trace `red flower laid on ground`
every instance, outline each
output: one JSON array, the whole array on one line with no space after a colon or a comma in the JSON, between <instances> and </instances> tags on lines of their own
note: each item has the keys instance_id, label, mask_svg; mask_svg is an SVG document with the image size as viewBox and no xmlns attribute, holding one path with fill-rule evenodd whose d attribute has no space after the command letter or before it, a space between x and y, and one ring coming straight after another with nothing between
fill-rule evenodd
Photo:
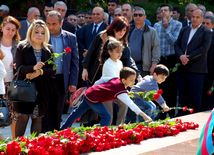
<instances>
[{"instance_id":1,"label":"red flower laid on ground","mask_svg":"<svg viewBox=\"0 0 214 155\"><path fill-rule=\"evenodd\" d=\"M187 111L187 106L185 106L183 110L183 111Z\"/></svg>"},{"instance_id":2,"label":"red flower laid on ground","mask_svg":"<svg viewBox=\"0 0 214 155\"><path fill-rule=\"evenodd\" d=\"M190 109L190 113L193 113L194 110L192 109Z\"/></svg>"},{"instance_id":3,"label":"red flower laid on ground","mask_svg":"<svg viewBox=\"0 0 214 155\"><path fill-rule=\"evenodd\" d=\"M65 52L68 53L72 52L71 51L70 47L66 47L68 48L65 48Z\"/></svg>"}]
</instances>

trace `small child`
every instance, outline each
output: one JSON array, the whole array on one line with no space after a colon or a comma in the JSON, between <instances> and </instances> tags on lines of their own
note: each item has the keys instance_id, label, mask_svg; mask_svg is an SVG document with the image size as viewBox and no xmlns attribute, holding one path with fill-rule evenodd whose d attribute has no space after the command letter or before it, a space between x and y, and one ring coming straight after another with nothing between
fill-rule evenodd
<instances>
[{"instance_id":1,"label":"small child","mask_svg":"<svg viewBox=\"0 0 214 155\"><path fill-rule=\"evenodd\" d=\"M121 61L120 60L121 57L123 52L123 44L119 41L116 39L112 37L108 37L110 38L103 44L102 50L100 56L100 60L102 64L103 62L102 76L101 78L105 77L109 77L113 78L115 77L119 77L120 71L123 67L123 65ZM123 120L124 122L125 118L128 108L128 106L119 100L115 100L114 103L116 103L119 107L118 113L117 114L116 125L119 125ZM111 101L106 101L108 102L103 102L103 104L110 114L111 116L111 120L109 125L113 124L112 123L113 115L113 102Z\"/></svg>"},{"instance_id":2,"label":"small child","mask_svg":"<svg viewBox=\"0 0 214 155\"><path fill-rule=\"evenodd\" d=\"M138 83L132 87L131 92L157 91L159 89L158 84L160 84L165 81L165 80L169 74L169 71L167 67L161 64L160 64L155 67L153 75L148 75L143 78L142 81ZM155 118L156 106L153 102L149 102L145 101L140 97L138 95L134 95L134 98L132 98L133 102L143 111L150 117L153 119ZM136 122L136 114L134 113L129 109L128 110L126 117L125 123L132 122ZM155 101L162 107L165 112L169 110L169 108L161 95L160 95L159 99ZM139 120L139 122L144 121L141 117Z\"/></svg>"},{"instance_id":3,"label":"small child","mask_svg":"<svg viewBox=\"0 0 214 155\"><path fill-rule=\"evenodd\" d=\"M95 85L89 88L85 91L83 99L78 108L73 111L68 117L64 124L62 125L61 129L64 129L71 126L76 119L80 117L83 114L90 108L101 117L100 125L103 126L108 126L110 122L111 118L111 116L102 103L103 102L108 101L112 101L120 99L123 103L127 104L133 111L143 117L145 121L151 121L153 120L149 117L137 107L129 97L127 92L126 87L131 87L134 85L136 77L136 72L132 69L128 67L124 67L120 72L120 78L112 78L106 77L102 78L95 83Z\"/></svg>"}]
</instances>

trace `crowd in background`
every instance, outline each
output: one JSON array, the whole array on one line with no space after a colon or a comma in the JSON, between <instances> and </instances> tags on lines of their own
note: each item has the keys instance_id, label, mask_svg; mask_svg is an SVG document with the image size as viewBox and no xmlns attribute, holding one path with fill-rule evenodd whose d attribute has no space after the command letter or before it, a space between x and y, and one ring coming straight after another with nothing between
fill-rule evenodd
<instances>
[{"instance_id":1,"label":"crowd in background","mask_svg":"<svg viewBox=\"0 0 214 155\"><path fill-rule=\"evenodd\" d=\"M63 1L59 1L54 4L50 3L46 3L42 11L35 7L29 7L26 20L18 21L15 17L9 16L9 7L5 5L0 5L0 60L1 72L0 78L1 86L0 90L1 94L6 96L11 82L18 68L20 68L20 80L27 78L34 81L36 83L38 94L36 103L13 103L8 101L12 121L11 128L12 138L24 135L29 116L32 118L31 131L39 133L48 131L59 130L64 106L66 99L66 95L74 92L81 87L86 86L86 80L91 87L96 81L103 77L103 64L100 58L103 44L108 40L110 36L121 42L123 46L122 54L120 59L123 67L129 67L135 70L137 76L136 82L142 81L143 78L148 75L153 75L155 67L159 64L163 64L170 70L178 63L182 64L175 73L170 73L165 82L159 84L159 88L163 90L163 97L166 104L170 107L174 107L178 106L183 107L193 108L195 112L199 112L213 109L213 93L207 93L213 85L214 80L214 34L213 36L214 21L213 12L207 11L204 5L190 3L185 8L185 16L181 17L180 9L167 4L164 4L157 8L156 23L152 23L147 19L146 12L143 7L138 5L134 6L128 3L120 4L118 0L108 0L108 13L102 8L98 6L89 11L80 10L75 14L71 14L67 17L65 17L68 8ZM104 104L111 105L111 115L113 124L118 124L124 119L128 110L127 106L121 108L123 103L116 103L109 102ZM66 47L70 47L71 52L56 59L57 66L55 71L51 64L43 63L50 58L52 53L62 53ZM89 126L97 122L97 116L91 109L85 113ZM166 114L171 117L180 116L188 113L180 110L177 114L174 110L170 110L166 113L161 114L157 117L162 119L166 118ZM117 121L117 110L119 119Z\"/></svg>"}]
</instances>

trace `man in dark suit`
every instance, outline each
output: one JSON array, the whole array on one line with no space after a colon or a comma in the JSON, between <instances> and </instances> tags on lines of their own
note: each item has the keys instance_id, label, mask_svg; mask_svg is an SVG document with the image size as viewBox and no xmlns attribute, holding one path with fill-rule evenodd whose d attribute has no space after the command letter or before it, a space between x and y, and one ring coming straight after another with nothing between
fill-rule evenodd
<instances>
[{"instance_id":1,"label":"man in dark suit","mask_svg":"<svg viewBox=\"0 0 214 155\"><path fill-rule=\"evenodd\" d=\"M204 80L204 76L207 72L207 52L210 46L212 34L211 31L206 28L202 25L203 17L203 12L200 10L195 10L192 15L191 20L192 25L182 28L178 38L175 44L175 52L176 56L179 60L182 65L179 69L178 80L179 78L179 103L181 107L187 106L189 108L193 108L194 112L198 112L202 111L202 93ZM180 111L179 116L186 113Z\"/></svg>"},{"instance_id":2,"label":"man in dark suit","mask_svg":"<svg viewBox=\"0 0 214 155\"><path fill-rule=\"evenodd\" d=\"M114 13L115 9L120 8L119 1L120 0L108 0L108 15L109 13L108 20L108 24L110 25L113 21L115 17L114 18Z\"/></svg>"},{"instance_id":3,"label":"man in dark suit","mask_svg":"<svg viewBox=\"0 0 214 155\"><path fill-rule=\"evenodd\" d=\"M208 96L207 91L209 91L210 88L214 82L214 33L213 29L214 25L214 17L212 16L204 16L203 25L204 26L212 32L212 41L209 49L207 53L207 60L208 72L205 77L204 83L203 98L203 104L202 106L204 111L207 110L211 110L214 106L214 101L213 103L214 97L214 93L211 94L211 96Z\"/></svg>"},{"instance_id":4,"label":"man in dark suit","mask_svg":"<svg viewBox=\"0 0 214 155\"><path fill-rule=\"evenodd\" d=\"M57 65L56 71L56 75L50 79L52 88L53 90L51 95L49 104L48 109L44 117L43 118L43 123L42 132L51 131L55 130L53 129L59 130L60 128L61 117L65 100L66 93L69 92L67 91L72 92L76 91L76 88L78 76L79 62L77 46L76 37L75 35L69 32L62 30L60 24L62 19L60 13L56 11L50 11L47 16L46 19L46 23L48 28L50 32L50 42L53 46L54 52L57 53L63 53L65 48L70 47L71 51L70 53L65 53L67 54L62 55L62 60L59 56L56 61Z\"/></svg>"},{"instance_id":5,"label":"man in dark suit","mask_svg":"<svg viewBox=\"0 0 214 155\"><path fill-rule=\"evenodd\" d=\"M187 16L187 20L182 23L183 27L190 26L191 24L191 18L193 11L194 11L198 8L197 7L195 4L191 3L189 3L185 8L185 15Z\"/></svg>"},{"instance_id":6,"label":"man in dark suit","mask_svg":"<svg viewBox=\"0 0 214 155\"><path fill-rule=\"evenodd\" d=\"M54 5L54 10L58 11L61 15L62 19L61 23L62 29L72 33L74 34L75 32L75 27L70 23L64 20L65 14L66 16L67 9L67 5L62 1L57 1Z\"/></svg>"},{"instance_id":7,"label":"man in dark suit","mask_svg":"<svg viewBox=\"0 0 214 155\"><path fill-rule=\"evenodd\" d=\"M26 34L28 29L30 25L33 21L34 20L35 20L39 19L40 15L40 13L39 9L35 7L32 7L28 9L27 18L26 20L20 21L21 26L19 30L19 33L22 41L23 40L26 38Z\"/></svg>"}]
</instances>

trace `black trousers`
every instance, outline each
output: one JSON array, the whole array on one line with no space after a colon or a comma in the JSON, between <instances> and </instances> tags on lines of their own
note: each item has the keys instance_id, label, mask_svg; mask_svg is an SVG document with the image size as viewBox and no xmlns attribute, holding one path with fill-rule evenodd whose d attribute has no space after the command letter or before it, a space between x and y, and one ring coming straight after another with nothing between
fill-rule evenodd
<instances>
[{"instance_id":1,"label":"black trousers","mask_svg":"<svg viewBox=\"0 0 214 155\"><path fill-rule=\"evenodd\" d=\"M174 107L176 106L177 96L177 73L175 72L171 74L170 74L163 83L159 85L159 89L162 89L163 91L162 97L163 97L166 102L166 104L170 107ZM176 59L175 55L171 55L167 57L161 57L161 61L158 63L165 65L169 70L174 67L176 63ZM168 113L170 117L174 117L175 113L175 111L174 110L170 110ZM161 117L161 119L164 119L166 117L166 113L163 113Z\"/></svg>"},{"instance_id":2,"label":"black trousers","mask_svg":"<svg viewBox=\"0 0 214 155\"><path fill-rule=\"evenodd\" d=\"M49 100L47 112L45 114L42 121L42 133L49 131L53 131L54 129L59 130L60 128L61 118L65 101L66 94L64 90L64 85L63 74L58 74L53 78L51 80L51 84L53 91L51 95Z\"/></svg>"}]
</instances>

